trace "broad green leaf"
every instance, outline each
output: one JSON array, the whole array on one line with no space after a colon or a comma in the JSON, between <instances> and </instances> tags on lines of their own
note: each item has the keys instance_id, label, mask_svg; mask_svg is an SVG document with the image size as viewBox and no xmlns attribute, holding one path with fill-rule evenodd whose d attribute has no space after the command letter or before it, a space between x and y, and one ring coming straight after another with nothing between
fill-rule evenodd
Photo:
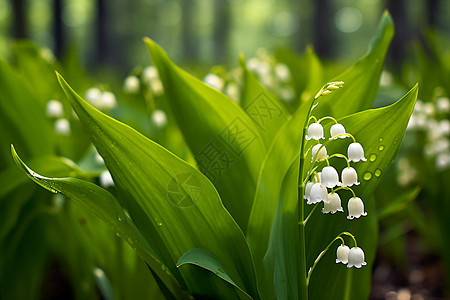
<instances>
[{"instance_id":1,"label":"broad green leaf","mask_svg":"<svg viewBox=\"0 0 450 300\"><path fill-rule=\"evenodd\" d=\"M230 277L227 273L225 268L219 260L213 254L206 250L197 248L188 251L178 260L177 265L178 268L185 264L191 264L196 265L205 269L215 274L220 278L234 286L238 289L249 298L252 299L245 291L242 287L238 286Z\"/></svg>"},{"instance_id":2,"label":"broad green leaf","mask_svg":"<svg viewBox=\"0 0 450 300\"><path fill-rule=\"evenodd\" d=\"M345 191L339 192L345 213L337 213L333 215L324 215L316 210L309 221L306 228L307 242L307 267L311 266L314 260L330 241L342 231L348 231L355 235L359 246L364 249L368 266L347 274L346 268L335 263L335 253L338 243L321 260L312 274L309 288L310 296L314 299L321 299L325 297L331 299L366 299L370 291L371 266L374 260L377 242L377 225L376 200L372 196L374 189L389 166L394 160L400 148L402 139L417 97L418 89L416 85L401 99L392 105L378 109L372 109L348 116L338 121L364 146L367 161L351 164L357 171L361 184L353 189L357 196L363 199L368 216L350 221L346 219L347 209L347 200L351 197L351 193ZM346 154L349 138L338 141L333 141L327 146L328 154L337 153ZM331 163L340 172L345 167L345 163L336 160ZM319 167L319 172L324 164ZM352 246L351 240L348 245Z\"/></svg>"},{"instance_id":3,"label":"broad green leaf","mask_svg":"<svg viewBox=\"0 0 450 300\"><path fill-rule=\"evenodd\" d=\"M131 128L105 115L91 106L72 90L62 77L58 75L61 85L65 91L73 107L105 162L112 175L121 196L121 203L128 211L137 227L151 245L154 255L165 264L177 279L183 282L194 292L200 293L208 287L195 279L192 268L176 269L176 263L183 254L194 248L202 248L214 254L222 263L235 283L246 288L247 293L253 297L258 298L252 259L244 235L231 216L223 206L218 194L211 182L196 169L178 158L168 151Z\"/></svg>"},{"instance_id":4,"label":"broad green leaf","mask_svg":"<svg viewBox=\"0 0 450 300\"><path fill-rule=\"evenodd\" d=\"M155 272L168 288L172 294L183 298L184 295L174 277L169 273L161 262L152 255L154 251L138 230L131 219L127 216L118 202L109 192L94 184L79 179L67 177L65 178L49 178L36 173L23 163L13 147L11 147L13 157L17 165L36 183L46 189L54 193L59 192L78 203L82 206L90 210L107 224L113 230L130 244Z\"/></svg>"},{"instance_id":5,"label":"broad green leaf","mask_svg":"<svg viewBox=\"0 0 450 300\"><path fill-rule=\"evenodd\" d=\"M45 119L44 109L33 94L28 88L26 81L20 76L2 59L0 59L0 159L0 170L12 163L9 154L9 145L13 143L24 148L24 157L33 158L43 155L49 155L53 153L54 140L53 131L48 120Z\"/></svg>"},{"instance_id":6,"label":"broad green leaf","mask_svg":"<svg viewBox=\"0 0 450 300\"><path fill-rule=\"evenodd\" d=\"M155 43L149 39L145 39L146 43L155 65L158 69L174 115L190 149L196 159L199 169L213 182L219 193L225 206L241 228L245 231L251 208L259 170L266 151L267 146L262 136L262 129L235 103L225 96L179 68L169 60L165 52Z\"/></svg>"},{"instance_id":7,"label":"broad green leaf","mask_svg":"<svg viewBox=\"0 0 450 300\"><path fill-rule=\"evenodd\" d=\"M300 97L301 103L308 102L323 85L324 75L323 68L319 59L313 48L310 45L306 50L303 60L305 61L305 70L306 68L305 77L306 85L302 92Z\"/></svg>"},{"instance_id":8,"label":"broad green leaf","mask_svg":"<svg viewBox=\"0 0 450 300\"><path fill-rule=\"evenodd\" d=\"M274 137L280 128L288 119L288 114L284 107L284 104L272 93L263 87L258 81L254 74L250 72L247 68L243 57L241 55L240 60L241 68L243 72L243 85L240 103L244 110L250 117L257 126L259 126L261 133L266 145L270 145Z\"/></svg>"}]
</instances>

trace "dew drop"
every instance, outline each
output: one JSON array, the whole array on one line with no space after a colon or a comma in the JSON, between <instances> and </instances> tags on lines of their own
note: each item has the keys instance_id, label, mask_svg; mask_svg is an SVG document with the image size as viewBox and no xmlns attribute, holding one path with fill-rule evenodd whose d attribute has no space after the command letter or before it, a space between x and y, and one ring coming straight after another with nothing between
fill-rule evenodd
<instances>
[{"instance_id":1,"label":"dew drop","mask_svg":"<svg viewBox=\"0 0 450 300\"><path fill-rule=\"evenodd\" d=\"M376 169L374 173L374 174L376 177L380 177L382 173L383 172L379 169Z\"/></svg>"},{"instance_id":2,"label":"dew drop","mask_svg":"<svg viewBox=\"0 0 450 300\"><path fill-rule=\"evenodd\" d=\"M373 162L377 159L377 155L375 154L371 154L369 158L370 161Z\"/></svg>"},{"instance_id":3,"label":"dew drop","mask_svg":"<svg viewBox=\"0 0 450 300\"><path fill-rule=\"evenodd\" d=\"M117 216L119 217L117 218L120 223L122 221L122 217L121 216Z\"/></svg>"},{"instance_id":4,"label":"dew drop","mask_svg":"<svg viewBox=\"0 0 450 300\"><path fill-rule=\"evenodd\" d=\"M379 142L382 142L383 140L383 138L381 136L379 139Z\"/></svg>"},{"instance_id":5,"label":"dew drop","mask_svg":"<svg viewBox=\"0 0 450 300\"><path fill-rule=\"evenodd\" d=\"M383 151L384 150L384 146L382 145L380 145L378 149L379 151Z\"/></svg>"},{"instance_id":6,"label":"dew drop","mask_svg":"<svg viewBox=\"0 0 450 300\"><path fill-rule=\"evenodd\" d=\"M372 178L372 174L370 172L366 172L365 174L364 172L363 179L367 181L371 179Z\"/></svg>"}]
</instances>

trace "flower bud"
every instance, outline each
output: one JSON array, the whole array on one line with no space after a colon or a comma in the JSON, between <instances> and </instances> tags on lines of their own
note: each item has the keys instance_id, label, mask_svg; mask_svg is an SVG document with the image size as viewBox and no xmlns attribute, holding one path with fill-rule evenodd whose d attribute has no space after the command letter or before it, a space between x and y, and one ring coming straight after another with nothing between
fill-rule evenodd
<instances>
[{"instance_id":1,"label":"flower bud","mask_svg":"<svg viewBox=\"0 0 450 300\"><path fill-rule=\"evenodd\" d=\"M326 187L324 186L320 183L315 183L311 188L310 194L310 198L307 202L307 204L314 204L322 201L327 202L329 202L328 197L328 193Z\"/></svg>"},{"instance_id":2,"label":"flower bud","mask_svg":"<svg viewBox=\"0 0 450 300\"><path fill-rule=\"evenodd\" d=\"M364 158L364 151L362 146L360 143L354 142L355 143L351 143L348 148L348 157L349 161L357 162L361 161L359 160L365 161L368 159Z\"/></svg>"},{"instance_id":3,"label":"flower bud","mask_svg":"<svg viewBox=\"0 0 450 300\"><path fill-rule=\"evenodd\" d=\"M364 253L362 249L358 247L354 247L350 249L348 253L348 263L347 267L349 268L355 266L353 267L360 268L368 263L365 262L365 257Z\"/></svg>"},{"instance_id":4,"label":"flower bud","mask_svg":"<svg viewBox=\"0 0 450 300\"><path fill-rule=\"evenodd\" d=\"M317 153L316 161L322 161L328 158L327 151L325 146L322 147L322 144L316 144L312 149L312 158L311 162L313 162L316 155Z\"/></svg>"},{"instance_id":5,"label":"flower bud","mask_svg":"<svg viewBox=\"0 0 450 300\"><path fill-rule=\"evenodd\" d=\"M353 197L349 199L348 204L348 210L349 214L347 217L347 219L351 220L355 218L359 218L361 216L366 216L368 212L364 212L364 204L362 200L358 197Z\"/></svg>"},{"instance_id":6,"label":"flower bud","mask_svg":"<svg viewBox=\"0 0 450 300\"><path fill-rule=\"evenodd\" d=\"M342 182L340 185L340 186L345 187L350 187L353 185L359 185L360 183L357 178L357 174L356 170L352 167L347 167L342 170L341 178Z\"/></svg>"},{"instance_id":7,"label":"flower bud","mask_svg":"<svg viewBox=\"0 0 450 300\"><path fill-rule=\"evenodd\" d=\"M315 140L324 139L324 137L323 128L321 124L316 122L317 123L311 123L308 128L308 133L306 136L306 140L314 139Z\"/></svg>"},{"instance_id":8,"label":"flower bud","mask_svg":"<svg viewBox=\"0 0 450 300\"><path fill-rule=\"evenodd\" d=\"M338 194L333 192L328 194L328 201L330 202L324 202L324 206L322 210L323 213L329 213L331 212L333 214L339 211L339 212L343 212L343 209L341 205L341 200Z\"/></svg>"},{"instance_id":9,"label":"flower bud","mask_svg":"<svg viewBox=\"0 0 450 300\"><path fill-rule=\"evenodd\" d=\"M331 166L327 166L322 169L321 179L321 183L327 187L328 188L332 188L336 186L336 185L340 185L339 181L339 177L337 172L335 168Z\"/></svg>"},{"instance_id":10,"label":"flower bud","mask_svg":"<svg viewBox=\"0 0 450 300\"><path fill-rule=\"evenodd\" d=\"M68 120L64 118L61 118L56 121L54 125L56 133L60 135L69 135L71 131L71 129L70 124Z\"/></svg>"},{"instance_id":11,"label":"flower bud","mask_svg":"<svg viewBox=\"0 0 450 300\"><path fill-rule=\"evenodd\" d=\"M46 107L46 115L51 118L55 117L58 118L63 117L64 113L64 111L63 106L61 102L57 100L49 100Z\"/></svg>"},{"instance_id":12,"label":"flower bud","mask_svg":"<svg viewBox=\"0 0 450 300\"><path fill-rule=\"evenodd\" d=\"M348 256L350 249L347 245L340 245L337 249L336 254L337 258L336 259L336 263L340 263L347 264L348 262Z\"/></svg>"},{"instance_id":13,"label":"flower bud","mask_svg":"<svg viewBox=\"0 0 450 300\"><path fill-rule=\"evenodd\" d=\"M341 124L333 124L330 129L330 133L331 135L330 140L336 137L338 135L347 133L345 131L345 130L344 126ZM339 138L343 139L349 136L347 135L341 135L343 136L339 136Z\"/></svg>"}]
</instances>

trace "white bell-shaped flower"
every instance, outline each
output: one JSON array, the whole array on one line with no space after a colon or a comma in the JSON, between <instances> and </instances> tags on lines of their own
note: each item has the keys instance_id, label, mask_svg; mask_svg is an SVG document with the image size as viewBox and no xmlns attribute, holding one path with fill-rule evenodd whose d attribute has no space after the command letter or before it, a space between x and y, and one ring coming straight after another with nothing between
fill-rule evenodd
<instances>
[{"instance_id":1,"label":"white bell-shaped flower","mask_svg":"<svg viewBox=\"0 0 450 300\"><path fill-rule=\"evenodd\" d=\"M324 139L324 135L323 128L321 124L316 122L317 123L311 123L308 128L308 133L306 136L306 140L314 139L315 140Z\"/></svg>"},{"instance_id":2,"label":"white bell-shaped flower","mask_svg":"<svg viewBox=\"0 0 450 300\"><path fill-rule=\"evenodd\" d=\"M333 214L339 211L339 212L343 212L343 209L341 205L341 200L338 194L333 192L328 194L328 201L330 202L324 202L324 206L322 210L323 213L331 213Z\"/></svg>"},{"instance_id":3,"label":"white bell-shaped flower","mask_svg":"<svg viewBox=\"0 0 450 300\"><path fill-rule=\"evenodd\" d=\"M125 93L127 93L134 94L139 92L140 86L140 82L138 77L136 76L129 76L125 78L125 79L123 88Z\"/></svg>"},{"instance_id":4,"label":"white bell-shaped flower","mask_svg":"<svg viewBox=\"0 0 450 300\"><path fill-rule=\"evenodd\" d=\"M337 258L336 259L336 263L340 263L347 264L348 262L348 256L350 249L347 245L340 245L337 249L336 254Z\"/></svg>"},{"instance_id":5,"label":"white bell-shaped flower","mask_svg":"<svg viewBox=\"0 0 450 300\"><path fill-rule=\"evenodd\" d=\"M316 155L317 153L316 161L322 161L328 158L327 151L325 146L322 147L322 144L316 144L312 149L312 158L311 162L313 162L314 158Z\"/></svg>"},{"instance_id":6,"label":"white bell-shaped flower","mask_svg":"<svg viewBox=\"0 0 450 300\"><path fill-rule=\"evenodd\" d=\"M304 199L309 200L310 200L310 195L311 189L314 184L314 182L307 182L306 186L305 187Z\"/></svg>"},{"instance_id":7,"label":"white bell-shaped flower","mask_svg":"<svg viewBox=\"0 0 450 300\"><path fill-rule=\"evenodd\" d=\"M358 162L361 160L364 161L368 160L364 157L364 151L362 146L360 143L354 142L355 143L351 143L348 148L348 157L349 161Z\"/></svg>"},{"instance_id":8,"label":"white bell-shaped flower","mask_svg":"<svg viewBox=\"0 0 450 300\"><path fill-rule=\"evenodd\" d=\"M58 135L69 135L71 132L71 128L70 123L67 119L63 118L59 118L61 119L56 120L54 124L54 126L55 130Z\"/></svg>"},{"instance_id":9,"label":"white bell-shaped flower","mask_svg":"<svg viewBox=\"0 0 450 300\"><path fill-rule=\"evenodd\" d=\"M349 268L355 266L353 267L360 268L368 263L365 262L365 257L364 253L362 249L358 247L354 247L350 249L348 253L348 263L347 267Z\"/></svg>"},{"instance_id":10,"label":"white bell-shaped flower","mask_svg":"<svg viewBox=\"0 0 450 300\"><path fill-rule=\"evenodd\" d=\"M331 166L327 166L322 169L321 178L321 183L327 187L328 188L332 188L336 186L336 185L340 185L339 178L338 174L335 168Z\"/></svg>"},{"instance_id":11,"label":"white bell-shaped flower","mask_svg":"<svg viewBox=\"0 0 450 300\"><path fill-rule=\"evenodd\" d=\"M314 204L318 203L322 201L325 202L329 202L327 188L320 183L315 183L311 188L310 194L310 198L307 202L307 204Z\"/></svg>"},{"instance_id":12,"label":"white bell-shaped flower","mask_svg":"<svg viewBox=\"0 0 450 300\"><path fill-rule=\"evenodd\" d=\"M359 182L358 181L357 174L356 170L352 167L347 167L342 170L341 178L342 182L340 185L340 186L345 187L350 187L353 185L358 185L361 183Z\"/></svg>"},{"instance_id":13,"label":"white bell-shaped flower","mask_svg":"<svg viewBox=\"0 0 450 300\"><path fill-rule=\"evenodd\" d=\"M333 124L330 129L330 133L331 135L330 140L336 137L338 135L347 133L345 131L345 130L344 126L341 124ZM341 135L343 136L339 136L339 138L343 139L349 136L347 135Z\"/></svg>"},{"instance_id":14,"label":"white bell-shaped flower","mask_svg":"<svg viewBox=\"0 0 450 300\"><path fill-rule=\"evenodd\" d=\"M359 218L361 216L366 216L368 212L364 212L364 204L362 200L358 197L353 197L349 199L348 204L348 210L349 216L348 214L347 219L351 220L355 218Z\"/></svg>"},{"instance_id":15,"label":"white bell-shaped flower","mask_svg":"<svg viewBox=\"0 0 450 300\"><path fill-rule=\"evenodd\" d=\"M46 115L49 117L54 118L52 117L59 118L60 118L64 116L64 111L63 106L61 102L57 100L49 100L46 107Z\"/></svg>"}]
</instances>

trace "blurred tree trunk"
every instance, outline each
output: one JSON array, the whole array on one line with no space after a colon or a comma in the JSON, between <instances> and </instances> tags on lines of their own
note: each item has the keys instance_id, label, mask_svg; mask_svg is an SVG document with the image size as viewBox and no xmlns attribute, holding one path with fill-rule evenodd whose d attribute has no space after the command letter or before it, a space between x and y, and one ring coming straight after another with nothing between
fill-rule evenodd
<instances>
[{"instance_id":1,"label":"blurred tree trunk","mask_svg":"<svg viewBox=\"0 0 450 300\"><path fill-rule=\"evenodd\" d=\"M316 0L314 3L313 34L313 41L314 47L319 57L324 58L331 58L334 54L334 50L333 52L335 42L334 37L333 31L334 31L332 22L334 18L331 11L331 4L330 0Z\"/></svg>"},{"instance_id":2,"label":"blurred tree trunk","mask_svg":"<svg viewBox=\"0 0 450 300\"><path fill-rule=\"evenodd\" d=\"M107 63L109 54L108 52L107 17L106 8L106 4L105 0L96 0L96 39L95 37L96 44L96 64L102 65Z\"/></svg>"},{"instance_id":3,"label":"blurred tree trunk","mask_svg":"<svg viewBox=\"0 0 450 300\"><path fill-rule=\"evenodd\" d=\"M230 26L230 19L231 15L230 6L230 0L215 0L214 5L214 21L213 44L214 58L216 62L224 62L227 56L228 42L228 37Z\"/></svg>"},{"instance_id":4,"label":"blurred tree trunk","mask_svg":"<svg viewBox=\"0 0 450 300\"><path fill-rule=\"evenodd\" d=\"M388 0L387 6L393 18L396 32L389 49L388 55L388 59L391 65L398 69L405 56L405 52L407 45L411 38L412 33L410 29L411 27L409 23L407 11L407 5L404 0Z\"/></svg>"},{"instance_id":5,"label":"blurred tree trunk","mask_svg":"<svg viewBox=\"0 0 450 300\"><path fill-rule=\"evenodd\" d=\"M182 42L183 54L184 58L188 61L195 61L198 57L198 43L196 35L193 29L193 20L195 13L195 0L185 0L181 1L182 11Z\"/></svg>"},{"instance_id":6,"label":"blurred tree trunk","mask_svg":"<svg viewBox=\"0 0 450 300\"><path fill-rule=\"evenodd\" d=\"M53 21L54 43L55 41L54 49L56 56L60 59L62 56L65 46L64 30L62 18L62 0L54 0L53 5Z\"/></svg>"},{"instance_id":7,"label":"blurred tree trunk","mask_svg":"<svg viewBox=\"0 0 450 300\"><path fill-rule=\"evenodd\" d=\"M25 9L26 5L25 0L14 0L12 1L13 9L13 15L14 13L13 22L13 33L12 33L14 38L26 38L27 36L26 11Z\"/></svg>"}]
</instances>

